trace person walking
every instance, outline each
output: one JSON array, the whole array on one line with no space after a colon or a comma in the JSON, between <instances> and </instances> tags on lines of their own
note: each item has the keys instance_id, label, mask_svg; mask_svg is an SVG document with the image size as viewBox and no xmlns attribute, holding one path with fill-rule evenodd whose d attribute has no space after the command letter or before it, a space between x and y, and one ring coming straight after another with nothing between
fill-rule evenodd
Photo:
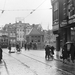
<instances>
[{"instance_id":1,"label":"person walking","mask_svg":"<svg viewBox=\"0 0 75 75\"><path fill-rule=\"evenodd\" d=\"M2 59L2 51L3 53L1 46L0 47L0 63Z\"/></svg>"},{"instance_id":2,"label":"person walking","mask_svg":"<svg viewBox=\"0 0 75 75\"><path fill-rule=\"evenodd\" d=\"M51 56L53 60L54 50L55 49L54 46L51 46Z\"/></svg>"},{"instance_id":3,"label":"person walking","mask_svg":"<svg viewBox=\"0 0 75 75\"><path fill-rule=\"evenodd\" d=\"M64 64L65 59L69 58L68 57L67 49L67 45L65 44L62 49L62 56L63 62Z\"/></svg>"},{"instance_id":4,"label":"person walking","mask_svg":"<svg viewBox=\"0 0 75 75\"><path fill-rule=\"evenodd\" d=\"M11 53L11 44L9 44L8 50L9 48L9 53Z\"/></svg>"},{"instance_id":5,"label":"person walking","mask_svg":"<svg viewBox=\"0 0 75 75\"><path fill-rule=\"evenodd\" d=\"M71 45L70 52L71 56L71 60L74 64L75 54L75 47L73 43Z\"/></svg>"},{"instance_id":6,"label":"person walking","mask_svg":"<svg viewBox=\"0 0 75 75\"><path fill-rule=\"evenodd\" d=\"M45 57L47 60L47 57L49 61L50 52L50 48L48 44L45 48Z\"/></svg>"},{"instance_id":7,"label":"person walking","mask_svg":"<svg viewBox=\"0 0 75 75\"><path fill-rule=\"evenodd\" d=\"M26 42L24 46L24 47L26 51L27 46Z\"/></svg>"},{"instance_id":8,"label":"person walking","mask_svg":"<svg viewBox=\"0 0 75 75\"><path fill-rule=\"evenodd\" d=\"M30 48L30 43L27 43L27 47L29 51Z\"/></svg>"}]
</instances>

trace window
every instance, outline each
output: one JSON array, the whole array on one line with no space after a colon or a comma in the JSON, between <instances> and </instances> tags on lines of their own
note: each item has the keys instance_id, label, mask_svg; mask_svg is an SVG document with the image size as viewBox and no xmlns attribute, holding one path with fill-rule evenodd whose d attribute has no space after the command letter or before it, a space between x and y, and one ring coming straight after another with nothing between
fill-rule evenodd
<instances>
[{"instance_id":1,"label":"window","mask_svg":"<svg viewBox=\"0 0 75 75\"><path fill-rule=\"evenodd\" d=\"M68 7L69 17L70 17L74 15L75 13L74 6L75 8L75 0L74 1L70 0L69 1Z\"/></svg>"},{"instance_id":2,"label":"window","mask_svg":"<svg viewBox=\"0 0 75 75\"><path fill-rule=\"evenodd\" d=\"M54 5L54 11L58 10L58 3L57 1Z\"/></svg>"},{"instance_id":3,"label":"window","mask_svg":"<svg viewBox=\"0 0 75 75\"><path fill-rule=\"evenodd\" d=\"M54 12L54 20L58 19L58 10Z\"/></svg>"},{"instance_id":4,"label":"window","mask_svg":"<svg viewBox=\"0 0 75 75\"><path fill-rule=\"evenodd\" d=\"M40 42L40 40L37 41Z\"/></svg>"}]
</instances>

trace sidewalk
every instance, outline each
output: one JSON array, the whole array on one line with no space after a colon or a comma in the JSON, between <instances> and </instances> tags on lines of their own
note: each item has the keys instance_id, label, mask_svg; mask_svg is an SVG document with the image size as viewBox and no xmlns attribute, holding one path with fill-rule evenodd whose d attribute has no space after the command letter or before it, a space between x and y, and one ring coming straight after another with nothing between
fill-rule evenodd
<instances>
[{"instance_id":1,"label":"sidewalk","mask_svg":"<svg viewBox=\"0 0 75 75\"><path fill-rule=\"evenodd\" d=\"M63 59L60 59L61 51L56 51L55 49L54 54L54 58L55 60L63 62ZM71 66L75 65L75 61L73 64L71 60L70 61L70 62L66 60L65 59L65 63L63 64L73 65Z\"/></svg>"},{"instance_id":2,"label":"sidewalk","mask_svg":"<svg viewBox=\"0 0 75 75\"><path fill-rule=\"evenodd\" d=\"M60 55L62 54L62 50L58 51L54 50L54 60L59 61L63 63L63 59L60 59ZM66 59L64 64L70 65L71 66L75 65L75 63L72 63L72 61L68 62ZM39 50L41 49L37 50L32 50L33 51L41 51L45 52L45 50L43 49ZM23 47L23 49L24 49L24 48ZM40 55L39 54L39 56L40 56ZM44 56L45 56L45 55L44 54ZM41 57L42 57L42 56L41 55ZM44 58L44 57L43 56L43 58ZM30 51L31 51L31 50L30 50Z\"/></svg>"}]
</instances>

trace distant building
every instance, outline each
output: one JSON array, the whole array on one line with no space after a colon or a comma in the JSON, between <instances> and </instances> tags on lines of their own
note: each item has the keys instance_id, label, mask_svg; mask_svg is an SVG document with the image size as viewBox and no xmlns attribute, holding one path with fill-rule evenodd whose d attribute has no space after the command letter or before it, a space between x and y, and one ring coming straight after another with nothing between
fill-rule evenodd
<instances>
[{"instance_id":1,"label":"distant building","mask_svg":"<svg viewBox=\"0 0 75 75\"><path fill-rule=\"evenodd\" d=\"M39 31L34 25L33 27L29 32L28 34L27 32L26 39L29 44L31 41L32 44L35 43L37 44L37 48L40 49L42 49L44 46L44 36L43 32Z\"/></svg>"},{"instance_id":2,"label":"distant building","mask_svg":"<svg viewBox=\"0 0 75 75\"><path fill-rule=\"evenodd\" d=\"M8 32L8 36L9 40L8 39L9 43L11 43L12 46L15 46L17 44L15 43L20 43L21 46L23 46L25 40L26 40L25 36L26 38L26 30L27 26L31 25L28 23L23 23L20 21L12 24L10 23L5 25L3 29L4 30Z\"/></svg>"},{"instance_id":3,"label":"distant building","mask_svg":"<svg viewBox=\"0 0 75 75\"><path fill-rule=\"evenodd\" d=\"M23 47L25 42L28 42L28 39L27 41L26 36L28 36L30 32L31 32L33 28L36 28L36 30L39 30L37 31L42 32L42 26L39 24L34 24L30 25L29 23L23 23L20 21L12 24L10 23L5 25L3 29L4 30L7 32L8 32L8 42L11 43L12 46L15 46L18 42L22 48Z\"/></svg>"},{"instance_id":4,"label":"distant building","mask_svg":"<svg viewBox=\"0 0 75 75\"><path fill-rule=\"evenodd\" d=\"M19 43L22 48L25 40L24 37L25 32L24 34L24 28L25 24L23 24L20 20L16 25L16 43Z\"/></svg>"},{"instance_id":5,"label":"distant building","mask_svg":"<svg viewBox=\"0 0 75 75\"><path fill-rule=\"evenodd\" d=\"M0 30L0 44L2 48L4 48L8 47L8 33L6 31Z\"/></svg>"}]
</instances>

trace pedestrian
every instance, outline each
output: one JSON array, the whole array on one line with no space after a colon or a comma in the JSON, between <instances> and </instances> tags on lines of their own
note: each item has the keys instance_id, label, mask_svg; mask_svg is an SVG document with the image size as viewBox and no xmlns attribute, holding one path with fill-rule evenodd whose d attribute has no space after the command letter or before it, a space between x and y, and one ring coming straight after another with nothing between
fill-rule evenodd
<instances>
[{"instance_id":1,"label":"pedestrian","mask_svg":"<svg viewBox=\"0 0 75 75\"><path fill-rule=\"evenodd\" d=\"M24 46L24 47L26 51L27 46L26 42Z\"/></svg>"},{"instance_id":2,"label":"pedestrian","mask_svg":"<svg viewBox=\"0 0 75 75\"><path fill-rule=\"evenodd\" d=\"M62 49L62 54L63 64L65 60L66 59L68 58L67 49L67 45L65 44Z\"/></svg>"},{"instance_id":3,"label":"pedestrian","mask_svg":"<svg viewBox=\"0 0 75 75\"><path fill-rule=\"evenodd\" d=\"M51 51L51 56L53 60L54 50L55 49L54 46L52 46L50 47Z\"/></svg>"},{"instance_id":4,"label":"pedestrian","mask_svg":"<svg viewBox=\"0 0 75 75\"><path fill-rule=\"evenodd\" d=\"M48 44L45 48L45 57L47 60L47 57L49 61L50 52L50 48Z\"/></svg>"},{"instance_id":5,"label":"pedestrian","mask_svg":"<svg viewBox=\"0 0 75 75\"><path fill-rule=\"evenodd\" d=\"M0 63L2 59L2 51L3 53L1 46L0 47Z\"/></svg>"},{"instance_id":6,"label":"pedestrian","mask_svg":"<svg viewBox=\"0 0 75 75\"><path fill-rule=\"evenodd\" d=\"M71 56L71 60L74 64L75 54L75 47L73 43L71 45L70 52Z\"/></svg>"},{"instance_id":7,"label":"pedestrian","mask_svg":"<svg viewBox=\"0 0 75 75\"><path fill-rule=\"evenodd\" d=\"M10 43L8 48L9 50L9 54L11 51L11 44Z\"/></svg>"},{"instance_id":8,"label":"pedestrian","mask_svg":"<svg viewBox=\"0 0 75 75\"><path fill-rule=\"evenodd\" d=\"M30 42L30 49L32 49L32 42Z\"/></svg>"},{"instance_id":9,"label":"pedestrian","mask_svg":"<svg viewBox=\"0 0 75 75\"><path fill-rule=\"evenodd\" d=\"M27 45L28 51L30 48L30 44L28 42Z\"/></svg>"},{"instance_id":10,"label":"pedestrian","mask_svg":"<svg viewBox=\"0 0 75 75\"><path fill-rule=\"evenodd\" d=\"M53 56L54 54L54 48L55 50L54 46L51 46L51 52Z\"/></svg>"}]
</instances>

